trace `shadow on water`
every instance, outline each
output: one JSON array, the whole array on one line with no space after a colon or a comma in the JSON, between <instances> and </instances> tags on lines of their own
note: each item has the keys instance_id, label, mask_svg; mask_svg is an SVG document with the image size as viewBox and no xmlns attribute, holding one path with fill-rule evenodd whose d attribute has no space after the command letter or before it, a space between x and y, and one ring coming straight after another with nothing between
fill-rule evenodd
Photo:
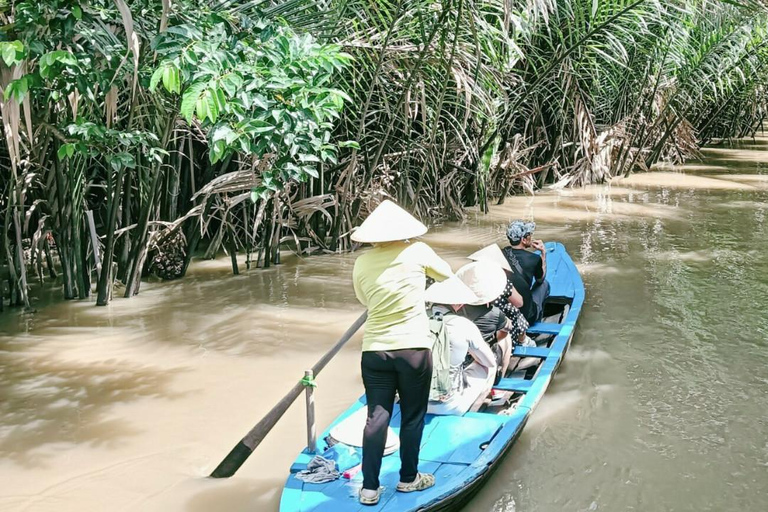
<instances>
[{"instance_id":1,"label":"shadow on water","mask_svg":"<svg viewBox=\"0 0 768 512\"><path fill-rule=\"evenodd\" d=\"M171 400L181 397L183 393L169 391L169 383L184 369L162 370L146 366L138 366L128 361L115 359L101 362L66 361L38 354L16 353L0 345L0 382L4 383L0 391L0 458L8 459L21 466L30 469L45 467L50 450L65 445L70 450L82 445L107 449L119 445L127 437L146 434L123 419L110 417L110 410L118 404L145 399Z\"/></svg>"},{"instance_id":2,"label":"shadow on water","mask_svg":"<svg viewBox=\"0 0 768 512\"><path fill-rule=\"evenodd\" d=\"M274 501L275 496L265 496L259 491L266 487L276 488L282 483L282 479L265 481L253 481L249 480L239 481L209 480L201 483L202 490L197 490L186 502L181 509L187 512L209 512L213 510L225 510L229 512L251 512L259 510L269 510L271 507L263 502Z\"/></svg>"}]
</instances>

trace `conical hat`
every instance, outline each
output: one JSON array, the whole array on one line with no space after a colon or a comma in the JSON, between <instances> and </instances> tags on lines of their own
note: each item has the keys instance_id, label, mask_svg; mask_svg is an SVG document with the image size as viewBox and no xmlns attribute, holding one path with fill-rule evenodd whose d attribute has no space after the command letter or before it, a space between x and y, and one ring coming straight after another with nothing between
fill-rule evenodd
<instances>
[{"instance_id":1,"label":"conical hat","mask_svg":"<svg viewBox=\"0 0 768 512\"><path fill-rule=\"evenodd\" d=\"M456 274L472 291L476 295L478 300L470 305L479 305L491 303L502 294L506 286L507 281L505 272L501 267L491 262L485 261L476 261L463 266Z\"/></svg>"},{"instance_id":2,"label":"conical hat","mask_svg":"<svg viewBox=\"0 0 768 512\"><path fill-rule=\"evenodd\" d=\"M468 256L467 258L474 261L482 261L493 262L500 266L505 270L511 272L512 269L508 261L500 248L496 244L492 244Z\"/></svg>"},{"instance_id":3,"label":"conical hat","mask_svg":"<svg viewBox=\"0 0 768 512\"><path fill-rule=\"evenodd\" d=\"M423 235L428 231L427 227L403 209L391 201L385 199L350 236L353 241L364 243L376 243L410 239Z\"/></svg>"},{"instance_id":4,"label":"conical hat","mask_svg":"<svg viewBox=\"0 0 768 512\"><path fill-rule=\"evenodd\" d=\"M367 406L363 406L346 418L332 428L329 433L332 438L337 441L346 445L356 447L362 447L363 443L363 434L367 419ZM397 451L400 445L398 434L389 427L387 430L387 435L385 444L384 455L388 455Z\"/></svg>"},{"instance_id":5,"label":"conical hat","mask_svg":"<svg viewBox=\"0 0 768 512\"><path fill-rule=\"evenodd\" d=\"M479 299L468 286L455 275L443 281L432 284L425 292L425 301L438 304L475 304Z\"/></svg>"}]
</instances>

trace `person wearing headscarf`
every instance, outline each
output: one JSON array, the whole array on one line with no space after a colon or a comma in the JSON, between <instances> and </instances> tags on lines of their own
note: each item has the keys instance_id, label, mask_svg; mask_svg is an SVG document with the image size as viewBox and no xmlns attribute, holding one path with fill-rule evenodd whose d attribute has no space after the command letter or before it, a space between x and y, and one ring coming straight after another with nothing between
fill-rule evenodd
<instances>
[{"instance_id":1,"label":"person wearing headscarf","mask_svg":"<svg viewBox=\"0 0 768 512\"><path fill-rule=\"evenodd\" d=\"M507 230L507 235L510 245L503 249L503 253L517 279L515 286L523 297L524 303L521 309L527 321L531 324L540 321L543 315L543 306L546 299L549 295L550 287L545 278L547 269L546 262L547 250L542 240L532 238L536 226L534 222L527 222L520 220L515 220L510 223Z\"/></svg>"},{"instance_id":2,"label":"person wearing headscarf","mask_svg":"<svg viewBox=\"0 0 768 512\"><path fill-rule=\"evenodd\" d=\"M353 241L373 244L373 248L357 258L353 272L353 287L358 300L369 309L363 339L361 367L368 409L368 414L363 439L363 485L359 498L363 505L376 505L381 497L379 477L388 427L394 406L395 394L399 394L401 417L400 440L401 471L397 491L404 492L421 491L435 484L435 475L418 472L419 451L432 378L431 336L425 301L426 277L441 281L453 275L450 265L442 259L425 243L413 240L427 232L427 227L391 201L386 200L377 207L351 236Z\"/></svg>"},{"instance_id":3,"label":"person wearing headscarf","mask_svg":"<svg viewBox=\"0 0 768 512\"><path fill-rule=\"evenodd\" d=\"M427 289L426 296L427 302L433 303L432 316L441 320L450 349L450 388L429 402L428 412L432 414L447 415L462 415L484 399L490 393L496 373L496 358L490 347L484 340L477 326L470 320L457 314L466 304L477 302L478 298L474 294L458 277L452 277L442 282L433 284Z\"/></svg>"}]
</instances>

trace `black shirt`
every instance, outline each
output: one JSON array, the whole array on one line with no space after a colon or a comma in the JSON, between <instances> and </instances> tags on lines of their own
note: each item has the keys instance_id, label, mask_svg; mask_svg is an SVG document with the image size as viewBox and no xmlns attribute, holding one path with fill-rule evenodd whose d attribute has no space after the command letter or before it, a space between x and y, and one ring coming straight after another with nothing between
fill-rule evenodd
<instances>
[{"instance_id":1,"label":"black shirt","mask_svg":"<svg viewBox=\"0 0 768 512\"><path fill-rule=\"evenodd\" d=\"M507 318L499 308L482 305L476 306L466 305L458 311L458 314L467 318L473 322L478 328L482 335L484 340L489 343L495 341L495 333L505 326Z\"/></svg>"},{"instance_id":2,"label":"black shirt","mask_svg":"<svg viewBox=\"0 0 768 512\"><path fill-rule=\"evenodd\" d=\"M530 285L523 276L515 272L508 274L508 280L511 281L516 290L521 296L523 300L523 305L519 309L528 322L532 324L532 320L535 319L537 313L536 306L532 298Z\"/></svg>"},{"instance_id":3,"label":"black shirt","mask_svg":"<svg viewBox=\"0 0 768 512\"><path fill-rule=\"evenodd\" d=\"M505 256L509 262L512 269L512 273L508 275L508 280L511 281L515 288L522 297L523 301L523 306L519 309L528 322L533 324L537 314L537 308L532 298L531 291L534 278L543 277L543 273L541 257L529 251L507 247L503 251ZM522 273L519 272L518 267L519 266ZM526 253L521 255L518 253ZM514 258L510 257L512 254Z\"/></svg>"},{"instance_id":4,"label":"black shirt","mask_svg":"<svg viewBox=\"0 0 768 512\"><path fill-rule=\"evenodd\" d=\"M533 252L523 249L515 249L511 247L506 247L503 252L514 272L519 273L511 255L515 255L514 256L522 270L522 274L528 284L528 288L532 288L534 281L538 281L542 280L544 276L541 256Z\"/></svg>"}]
</instances>

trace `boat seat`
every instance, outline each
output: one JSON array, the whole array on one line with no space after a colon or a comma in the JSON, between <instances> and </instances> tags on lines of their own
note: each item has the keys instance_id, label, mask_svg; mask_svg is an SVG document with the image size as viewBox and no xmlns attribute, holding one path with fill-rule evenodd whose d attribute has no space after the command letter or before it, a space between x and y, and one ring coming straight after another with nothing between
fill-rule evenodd
<instances>
[{"instance_id":1,"label":"boat seat","mask_svg":"<svg viewBox=\"0 0 768 512\"><path fill-rule=\"evenodd\" d=\"M560 331L564 324L557 323L553 323L539 322L531 326L527 330L528 333L545 334L557 335Z\"/></svg>"},{"instance_id":2,"label":"boat seat","mask_svg":"<svg viewBox=\"0 0 768 512\"><path fill-rule=\"evenodd\" d=\"M543 359L549 356L550 349L545 347L535 347L515 346L513 354L516 357L532 357L539 358Z\"/></svg>"},{"instance_id":3,"label":"boat seat","mask_svg":"<svg viewBox=\"0 0 768 512\"><path fill-rule=\"evenodd\" d=\"M505 391L510 391L523 393L527 393L532 385L533 381L531 380L512 378L502 378L498 383L493 386L493 388Z\"/></svg>"}]
</instances>

